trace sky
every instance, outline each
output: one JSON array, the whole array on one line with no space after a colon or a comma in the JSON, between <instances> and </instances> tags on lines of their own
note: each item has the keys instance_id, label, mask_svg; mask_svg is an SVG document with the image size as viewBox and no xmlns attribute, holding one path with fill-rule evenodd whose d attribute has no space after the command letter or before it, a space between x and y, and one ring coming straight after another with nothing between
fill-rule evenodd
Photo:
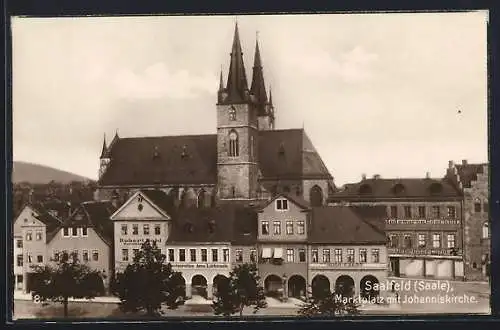
<instances>
[{"instance_id":1,"label":"sky","mask_svg":"<svg viewBox=\"0 0 500 330\"><path fill-rule=\"evenodd\" d=\"M221 67L227 77L235 20L238 22L248 80L251 76L256 39L258 35L267 89L271 86L276 115L276 129L304 128L338 185L359 181L362 174L386 177L424 177L428 171L432 177L443 177L449 161L487 162L488 158L487 131L487 11L455 13L403 13L227 16L166 16L43 18L12 18L13 60L13 159L46 165L96 179L104 134L110 140L117 130L120 137L216 133L216 97Z\"/></svg>"}]
</instances>

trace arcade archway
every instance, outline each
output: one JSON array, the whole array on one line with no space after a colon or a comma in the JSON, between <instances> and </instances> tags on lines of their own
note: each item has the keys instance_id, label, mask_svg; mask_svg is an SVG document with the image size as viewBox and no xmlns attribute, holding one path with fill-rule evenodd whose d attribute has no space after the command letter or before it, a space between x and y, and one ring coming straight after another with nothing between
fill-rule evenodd
<instances>
[{"instance_id":1,"label":"arcade archway","mask_svg":"<svg viewBox=\"0 0 500 330\"><path fill-rule=\"evenodd\" d=\"M380 294L378 286L379 282L377 278L375 276L371 275L366 275L361 279L360 284L360 293L361 297L368 299L376 298Z\"/></svg>"},{"instance_id":2,"label":"arcade archway","mask_svg":"<svg viewBox=\"0 0 500 330\"><path fill-rule=\"evenodd\" d=\"M347 275L340 275L342 276L338 277L335 283L335 292L342 295L346 297L349 297L354 295L355 287L355 283L352 277L351 277Z\"/></svg>"},{"instance_id":3,"label":"arcade archway","mask_svg":"<svg viewBox=\"0 0 500 330\"><path fill-rule=\"evenodd\" d=\"M196 295L201 296L207 299L207 280L204 276L200 275L194 275L192 279L191 284L192 296Z\"/></svg>"},{"instance_id":4,"label":"arcade archway","mask_svg":"<svg viewBox=\"0 0 500 330\"><path fill-rule=\"evenodd\" d=\"M328 278L326 276L322 275L317 275L313 278L311 288L312 286L312 293L313 297L318 298L326 296L330 294L331 294L330 282Z\"/></svg>"},{"instance_id":5,"label":"arcade archway","mask_svg":"<svg viewBox=\"0 0 500 330\"><path fill-rule=\"evenodd\" d=\"M306 295L306 282L305 278L299 275L292 275L288 280L288 296L291 297L300 298L304 298Z\"/></svg>"}]
</instances>

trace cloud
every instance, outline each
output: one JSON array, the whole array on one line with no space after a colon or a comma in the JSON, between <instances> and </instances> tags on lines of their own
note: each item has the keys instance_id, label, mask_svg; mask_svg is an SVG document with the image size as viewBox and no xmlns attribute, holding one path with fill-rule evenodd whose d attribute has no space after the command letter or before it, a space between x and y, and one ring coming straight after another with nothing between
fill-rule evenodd
<instances>
[{"instance_id":1,"label":"cloud","mask_svg":"<svg viewBox=\"0 0 500 330\"><path fill-rule=\"evenodd\" d=\"M341 78L344 82L353 83L364 81L371 77L371 70L370 65L374 62L378 60L378 54L367 52L363 47L357 46L349 51L341 54L336 57L324 50L318 50L310 51L306 54L295 53L298 55L289 58L290 64L294 66L308 75L325 77L334 76Z\"/></svg>"},{"instance_id":2,"label":"cloud","mask_svg":"<svg viewBox=\"0 0 500 330\"><path fill-rule=\"evenodd\" d=\"M205 93L213 93L217 87L217 79L215 75L207 73L200 75L194 75L183 69L176 71L169 69L165 64L160 62L146 68L142 73L138 74L130 70L122 70L117 72L112 79L112 83L114 90L118 96L127 99L148 99L169 98L178 99L195 98Z\"/></svg>"}]
</instances>

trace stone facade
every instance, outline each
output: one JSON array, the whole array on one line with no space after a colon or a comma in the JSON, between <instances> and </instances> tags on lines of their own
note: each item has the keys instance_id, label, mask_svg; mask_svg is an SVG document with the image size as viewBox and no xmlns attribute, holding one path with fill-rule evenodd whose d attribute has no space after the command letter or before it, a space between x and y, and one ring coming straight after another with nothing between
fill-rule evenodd
<instances>
[{"instance_id":1,"label":"stone facade","mask_svg":"<svg viewBox=\"0 0 500 330\"><path fill-rule=\"evenodd\" d=\"M467 280L488 280L490 275L491 235L488 201L489 201L489 185L488 166L484 165L483 173L477 173L477 180L471 182L471 188L464 188L464 226L465 248L465 271Z\"/></svg>"},{"instance_id":2,"label":"stone facade","mask_svg":"<svg viewBox=\"0 0 500 330\"><path fill-rule=\"evenodd\" d=\"M258 152L257 148L258 144L258 124L256 121L255 110L250 104L232 104L230 105L217 105L217 129L218 133L217 137L218 169L218 197L222 199L256 199L258 167L257 158ZM231 155L230 150L230 133L236 133L237 139L237 155Z\"/></svg>"}]
</instances>

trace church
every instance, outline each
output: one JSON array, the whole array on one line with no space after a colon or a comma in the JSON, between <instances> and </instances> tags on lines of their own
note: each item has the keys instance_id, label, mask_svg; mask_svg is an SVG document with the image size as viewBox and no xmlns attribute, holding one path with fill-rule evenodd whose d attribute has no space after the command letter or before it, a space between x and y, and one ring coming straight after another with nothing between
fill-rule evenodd
<instances>
[{"instance_id":1,"label":"church","mask_svg":"<svg viewBox=\"0 0 500 330\"><path fill-rule=\"evenodd\" d=\"M117 133L109 144L104 140L100 161L97 200L114 200L120 205L138 190L155 189L165 191L180 207L211 207L228 202L250 206L258 206L280 193L284 193L306 201L312 206L325 205L327 197L335 190L333 178L304 129L275 129L276 111L272 100L271 89L267 92L258 40L256 42L251 84L248 83L238 28L236 22L230 58L230 64L226 83L221 71L216 105L217 121L216 134L145 137L120 137Z\"/></svg>"}]
</instances>

